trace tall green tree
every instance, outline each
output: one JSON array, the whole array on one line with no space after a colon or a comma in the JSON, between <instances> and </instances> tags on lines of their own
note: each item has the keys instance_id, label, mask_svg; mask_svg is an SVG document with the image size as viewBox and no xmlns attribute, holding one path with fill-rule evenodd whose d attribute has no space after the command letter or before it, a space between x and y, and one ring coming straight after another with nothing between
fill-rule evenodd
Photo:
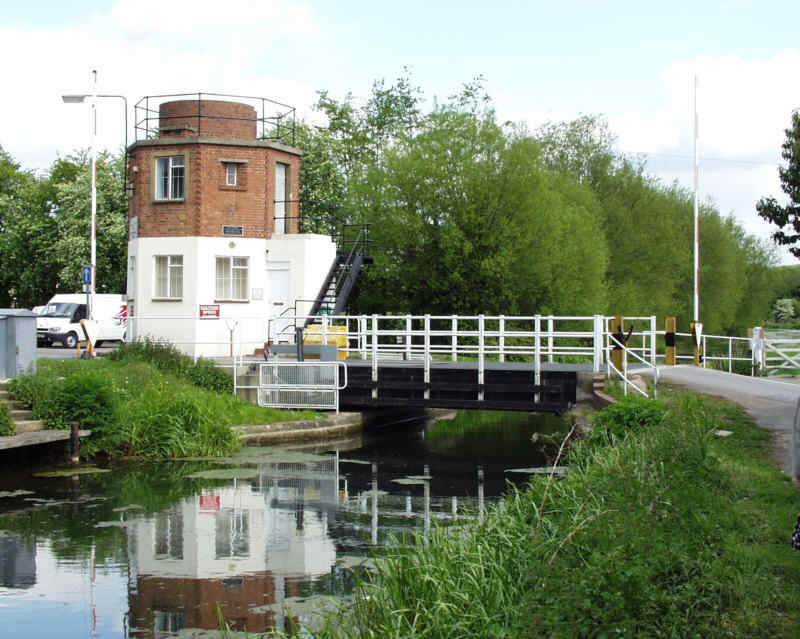
<instances>
[{"instance_id":1,"label":"tall green tree","mask_svg":"<svg viewBox=\"0 0 800 639\"><path fill-rule=\"evenodd\" d=\"M782 148L782 158L786 161L786 165L779 168L779 173L782 191L787 195L789 202L782 207L774 197L762 198L756 205L757 215L780 228L771 236L778 244L789 246L789 251L796 257L800 257L800 247L796 246L800 236L800 110L795 110L792 115L790 128L785 130L786 138Z\"/></svg>"}]
</instances>

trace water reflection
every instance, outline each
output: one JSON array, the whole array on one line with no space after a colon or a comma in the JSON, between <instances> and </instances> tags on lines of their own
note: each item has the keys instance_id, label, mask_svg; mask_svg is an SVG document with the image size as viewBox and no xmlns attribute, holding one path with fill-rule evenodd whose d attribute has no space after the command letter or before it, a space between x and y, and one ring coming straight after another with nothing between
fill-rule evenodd
<instances>
[{"instance_id":1,"label":"water reflection","mask_svg":"<svg viewBox=\"0 0 800 639\"><path fill-rule=\"evenodd\" d=\"M60 636L122 637L162 638L182 632L218 629L218 608L232 630L260 633L273 627L287 628L287 614L305 624L318 606L351 593L354 569L373 549L386 545L389 536L401 536L415 528L429 534L432 526L485 515L487 501L496 498L506 486L508 467L539 464L544 455L530 444L530 426L513 440L513 450L484 446L480 455L459 455L451 432L444 441L428 437L429 425L419 424L416 429L385 431L350 445L327 445L327 453L248 449L224 463L160 464L157 470L114 473L108 481L86 477L54 483L31 482L35 497L15 497L14 508L26 503L29 513L0 519L0 528L32 526L32 536L0 535L0 578L3 586L22 589L43 579L52 590L47 596L56 602L72 600L52 584L75 577L85 595L70 603L76 614L62 617ZM20 627L44 611L40 594L5 603L0 637L20 636ZM37 552L63 554L44 568L36 565ZM217 479L221 470L233 476L229 479Z\"/></svg>"}]
</instances>

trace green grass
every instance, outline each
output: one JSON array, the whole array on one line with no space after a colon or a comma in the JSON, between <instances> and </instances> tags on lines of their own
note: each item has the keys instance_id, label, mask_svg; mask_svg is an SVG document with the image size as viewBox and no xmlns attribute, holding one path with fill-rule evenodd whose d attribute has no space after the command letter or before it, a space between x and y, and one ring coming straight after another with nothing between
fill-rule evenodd
<instances>
[{"instance_id":1,"label":"green grass","mask_svg":"<svg viewBox=\"0 0 800 639\"><path fill-rule=\"evenodd\" d=\"M606 415L603 435L578 442L567 455L571 472L563 479L533 478L527 490L513 491L479 523L434 531L388 550L371 580L359 587L353 602L315 636L402 637L797 637L800 624L800 555L788 545L800 505L800 494L768 459L768 435L734 405L692 395L668 393L661 408L647 411L638 399L624 400L615 417ZM734 432L728 439L715 436L713 432L720 428ZM612 421L631 425L627 430L609 425Z\"/></svg>"},{"instance_id":2,"label":"green grass","mask_svg":"<svg viewBox=\"0 0 800 639\"><path fill-rule=\"evenodd\" d=\"M6 436L15 434L15 425L10 416L8 404L0 401L0 436Z\"/></svg>"},{"instance_id":3,"label":"green grass","mask_svg":"<svg viewBox=\"0 0 800 639\"><path fill-rule=\"evenodd\" d=\"M167 458L224 455L238 448L240 441L231 426L314 418L316 414L308 411L294 412L260 408L241 401L229 394L207 390L187 380L185 376L138 358L108 359L89 360L41 360L37 375L15 378L11 384L12 396L33 411L34 418L43 420L49 429L68 428L71 421L93 430L91 438L82 443L84 454L126 455L153 458Z\"/></svg>"}]
</instances>

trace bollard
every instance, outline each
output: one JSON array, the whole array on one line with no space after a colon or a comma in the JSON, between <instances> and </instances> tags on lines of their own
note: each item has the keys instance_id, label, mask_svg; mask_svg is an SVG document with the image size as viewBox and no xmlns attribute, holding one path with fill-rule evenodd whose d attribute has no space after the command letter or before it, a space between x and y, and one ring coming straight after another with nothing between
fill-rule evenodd
<instances>
[{"instance_id":1,"label":"bollard","mask_svg":"<svg viewBox=\"0 0 800 639\"><path fill-rule=\"evenodd\" d=\"M617 371L622 372L624 367L624 357L623 348L620 344L624 343L624 329L623 318L620 316L615 316L611 323L611 333L618 342L612 342L611 357L611 362Z\"/></svg>"},{"instance_id":2,"label":"bollard","mask_svg":"<svg viewBox=\"0 0 800 639\"><path fill-rule=\"evenodd\" d=\"M676 317L666 317L665 336L665 365L676 365L677 361L676 352Z\"/></svg>"},{"instance_id":3,"label":"bollard","mask_svg":"<svg viewBox=\"0 0 800 639\"><path fill-rule=\"evenodd\" d=\"M73 422L70 424L71 428L70 447L71 451L70 458L72 465L77 466L79 463L79 431L77 422Z\"/></svg>"}]
</instances>

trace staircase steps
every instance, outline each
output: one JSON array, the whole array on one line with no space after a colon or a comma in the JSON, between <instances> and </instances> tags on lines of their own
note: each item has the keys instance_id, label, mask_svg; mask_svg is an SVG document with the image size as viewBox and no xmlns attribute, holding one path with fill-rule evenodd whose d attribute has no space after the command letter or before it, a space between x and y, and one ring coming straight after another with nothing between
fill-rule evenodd
<instances>
[{"instance_id":1,"label":"staircase steps","mask_svg":"<svg viewBox=\"0 0 800 639\"><path fill-rule=\"evenodd\" d=\"M10 416L16 427L16 433L20 434L45 430L45 426L43 422L39 420L34 420L32 411L22 408L20 403L13 401L10 394L8 381L2 381L0 384L0 403L8 404Z\"/></svg>"}]
</instances>

